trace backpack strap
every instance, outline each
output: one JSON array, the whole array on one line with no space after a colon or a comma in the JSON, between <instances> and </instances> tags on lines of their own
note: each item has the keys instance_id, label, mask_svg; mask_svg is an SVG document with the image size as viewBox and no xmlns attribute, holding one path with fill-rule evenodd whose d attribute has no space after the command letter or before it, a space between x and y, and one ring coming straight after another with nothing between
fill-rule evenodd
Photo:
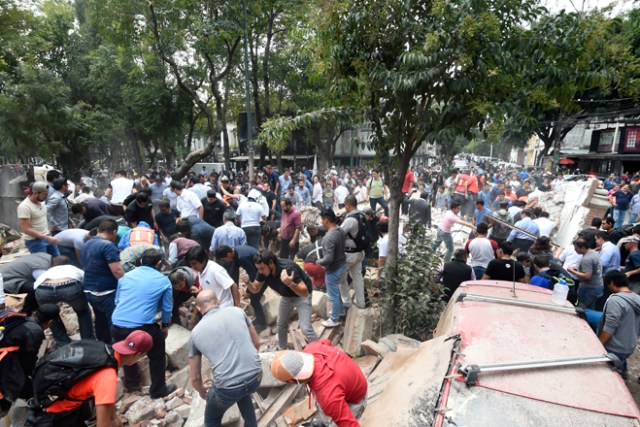
<instances>
[{"instance_id":1,"label":"backpack strap","mask_svg":"<svg viewBox=\"0 0 640 427\"><path fill-rule=\"evenodd\" d=\"M0 348L0 361L2 361L2 360L8 353L19 350L21 348L18 346L11 346L7 347L4 347Z\"/></svg>"}]
</instances>

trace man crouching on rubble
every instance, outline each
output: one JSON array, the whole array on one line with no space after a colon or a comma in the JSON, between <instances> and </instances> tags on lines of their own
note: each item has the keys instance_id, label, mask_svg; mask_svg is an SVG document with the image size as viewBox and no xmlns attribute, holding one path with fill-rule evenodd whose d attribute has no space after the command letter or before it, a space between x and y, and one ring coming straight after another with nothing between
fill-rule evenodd
<instances>
[{"instance_id":1,"label":"man crouching on rubble","mask_svg":"<svg viewBox=\"0 0 640 427\"><path fill-rule=\"evenodd\" d=\"M271 370L275 378L283 382L296 383L306 383L313 394L323 412L333 420L331 426L346 427L360 426L357 419L363 412L366 405L367 381L359 366L344 352L332 346L330 340L319 340L311 343L301 352L287 350L276 353L271 365Z\"/></svg>"}]
</instances>

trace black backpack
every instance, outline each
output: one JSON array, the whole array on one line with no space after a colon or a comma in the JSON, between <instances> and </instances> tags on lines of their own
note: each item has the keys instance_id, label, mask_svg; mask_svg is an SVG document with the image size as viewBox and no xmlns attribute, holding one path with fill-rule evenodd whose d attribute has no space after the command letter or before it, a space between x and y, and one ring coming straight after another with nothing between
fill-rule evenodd
<instances>
[{"instance_id":1,"label":"black backpack","mask_svg":"<svg viewBox=\"0 0 640 427\"><path fill-rule=\"evenodd\" d=\"M355 218L358 223L358 231L355 237L349 234L349 237L354 241L355 245L355 249L347 249L344 251L354 253L362 251L370 247L371 245L371 239L368 221L363 213L359 212L355 212L347 215L347 218Z\"/></svg>"},{"instance_id":2,"label":"black backpack","mask_svg":"<svg viewBox=\"0 0 640 427\"><path fill-rule=\"evenodd\" d=\"M8 331L14 327L23 324L26 320L26 314L22 313L14 312L10 310L0 310L0 342L3 339L5 331Z\"/></svg>"},{"instance_id":3,"label":"black backpack","mask_svg":"<svg viewBox=\"0 0 640 427\"><path fill-rule=\"evenodd\" d=\"M108 345L100 341L88 340L78 340L66 345L46 355L36 363L32 377L34 396L29 405L34 408L45 408L57 401L63 399L71 387L81 380L100 369L109 367L117 369L118 365L114 355L114 350Z\"/></svg>"}]
</instances>

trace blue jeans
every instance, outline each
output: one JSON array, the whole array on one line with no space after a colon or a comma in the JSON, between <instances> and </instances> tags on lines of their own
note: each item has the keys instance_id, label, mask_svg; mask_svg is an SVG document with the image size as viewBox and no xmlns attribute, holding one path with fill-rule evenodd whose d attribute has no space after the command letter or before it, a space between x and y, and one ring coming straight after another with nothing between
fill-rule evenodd
<instances>
[{"instance_id":1,"label":"blue jeans","mask_svg":"<svg viewBox=\"0 0 640 427\"><path fill-rule=\"evenodd\" d=\"M476 280L481 280L486 270L486 268L481 266L475 266L477 267L472 267L473 270L476 278Z\"/></svg>"},{"instance_id":2,"label":"blue jeans","mask_svg":"<svg viewBox=\"0 0 640 427\"><path fill-rule=\"evenodd\" d=\"M454 246L452 237L451 233L447 233L442 231L443 230L438 229L436 239L432 247L434 251L438 250L438 249L443 242L445 243L446 251L444 259L445 262L451 261L450 260L454 250Z\"/></svg>"},{"instance_id":3,"label":"blue jeans","mask_svg":"<svg viewBox=\"0 0 640 427\"><path fill-rule=\"evenodd\" d=\"M300 328L309 343L318 340L319 338L312 325L311 319L312 315L312 292L306 297L288 297L282 296L280 300L277 322L278 336L278 345L280 350L287 350L288 327L289 319L294 308L297 310Z\"/></svg>"},{"instance_id":4,"label":"blue jeans","mask_svg":"<svg viewBox=\"0 0 640 427\"><path fill-rule=\"evenodd\" d=\"M31 254L38 253L48 253L54 257L61 255L57 246L58 245L53 245L45 240L33 239L35 240L25 240L25 245Z\"/></svg>"},{"instance_id":5,"label":"blue jeans","mask_svg":"<svg viewBox=\"0 0 640 427\"><path fill-rule=\"evenodd\" d=\"M376 212L377 204L380 204L384 211L384 216L389 216L389 210L388 205L383 196L379 198L370 198L369 200L371 209L372 209L374 213Z\"/></svg>"},{"instance_id":6,"label":"blue jeans","mask_svg":"<svg viewBox=\"0 0 640 427\"><path fill-rule=\"evenodd\" d=\"M112 323L112 315L115 308L115 297L116 293L115 291L107 295L97 296L86 292L86 296L93 309L95 316L95 327L97 339L108 344L112 343L111 327Z\"/></svg>"},{"instance_id":7,"label":"blue jeans","mask_svg":"<svg viewBox=\"0 0 640 427\"><path fill-rule=\"evenodd\" d=\"M56 304L61 302L65 302L73 309L77 316L80 335L82 339L94 339L93 322L87 299L83 291L83 285L78 280L70 283L55 285L46 283L39 286L35 291L35 296L39 305L50 303ZM59 317L51 323L51 332L58 347L71 342L62 320Z\"/></svg>"},{"instance_id":8,"label":"blue jeans","mask_svg":"<svg viewBox=\"0 0 640 427\"><path fill-rule=\"evenodd\" d=\"M325 282L328 295L331 302L331 312L330 319L335 322L339 321L340 317L344 314L344 310L342 302L342 297L340 291L340 282L343 275L346 274L347 268L347 264L345 263L335 270L331 272L325 271Z\"/></svg>"},{"instance_id":9,"label":"blue jeans","mask_svg":"<svg viewBox=\"0 0 640 427\"><path fill-rule=\"evenodd\" d=\"M605 346L605 348L609 354L610 353L611 353L618 357L621 363L621 369L620 374L625 378L628 372L627 367L627 360L631 355L632 353L628 354L607 350Z\"/></svg>"},{"instance_id":10,"label":"blue jeans","mask_svg":"<svg viewBox=\"0 0 640 427\"><path fill-rule=\"evenodd\" d=\"M590 309L594 309L597 300L603 295L604 291L604 287L594 288L586 288L582 286L579 286L578 291L578 303L586 308Z\"/></svg>"},{"instance_id":11,"label":"blue jeans","mask_svg":"<svg viewBox=\"0 0 640 427\"><path fill-rule=\"evenodd\" d=\"M613 209L613 218L615 222L615 227L618 228L623 226L625 217L627 212L627 210L621 210L614 208Z\"/></svg>"},{"instance_id":12,"label":"blue jeans","mask_svg":"<svg viewBox=\"0 0 640 427\"><path fill-rule=\"evenodd\" d=\"M257 390L261 381L262 374L261 372L252 379L246 381L242 381L237 384L224 388L219 388L214 384L207 394L206 399L206 406L204 416L204 423L205 427L216 427L221 426L221 421L224 414L233 404L237 403L244 422L244 427L256 427L257 423L254 409L251 397L251 394Z\"/></svg>"}]
</instances>

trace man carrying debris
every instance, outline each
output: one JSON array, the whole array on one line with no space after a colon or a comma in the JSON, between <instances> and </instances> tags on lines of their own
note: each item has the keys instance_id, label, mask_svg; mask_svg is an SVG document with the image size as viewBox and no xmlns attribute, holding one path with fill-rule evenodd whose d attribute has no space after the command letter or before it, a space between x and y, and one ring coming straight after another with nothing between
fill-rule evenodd
<instances>
[{"instance_id":1,"label":"man carrying debris","mask_svg":"<svg viewBox=\"0 0 640 427\"><path fill-rule=\"evenodd\" d=\"M204 427L218 427L226 410L237 403L246 427L256 427L257 423L251 396L259 387L262 376L262 367L258 353L260 340L253 326L243 310L237 307L220 308L216 294L211 290L204 290L196 297L196 307L203 317L193 330L189 342L189 366L192 385L202 398L207 400L204 416ZM206 393L201 375L201 365L202 353L209 359L213 373L213 387Z\"/></svg>"},{"instance_id":2,"label":"man carrying debris","mask_svg":"<svg viewBox=\"0 0 640 427\"><path fill-rule=\"evenodd\" d=\"M297 308L300 327L309 342L318 340L318 336L312 326L311 318L312 312L312 282L303 270L291 260L279 258L271 251L263 249L256 254L254 261L258 274L254 281L250 281L248 276L245 272L241 278L251 293L259 293L264 285L268 286L281 295L277 322L278 330L278 349L287 349L288 321L293 309Z\"/></svg>"},{"instance_id":3,"label":"man carrying debris","mask_svg":"<svg viewBox=\"0 0 640 427\"><path fill-rule=\"evenodd\" d=\"M301 352L287 350L279 352L275 355L271 365L271 370L275 378L283 382L296 383L306 383L316 399L322 411L339 427L352 427L359 426L357 419L363 412L366 405L367 395L367 381L362 371L356 363L342 351L332 346L330 340L320 340L310 344Z\"/></svg>"}]
</instances>

